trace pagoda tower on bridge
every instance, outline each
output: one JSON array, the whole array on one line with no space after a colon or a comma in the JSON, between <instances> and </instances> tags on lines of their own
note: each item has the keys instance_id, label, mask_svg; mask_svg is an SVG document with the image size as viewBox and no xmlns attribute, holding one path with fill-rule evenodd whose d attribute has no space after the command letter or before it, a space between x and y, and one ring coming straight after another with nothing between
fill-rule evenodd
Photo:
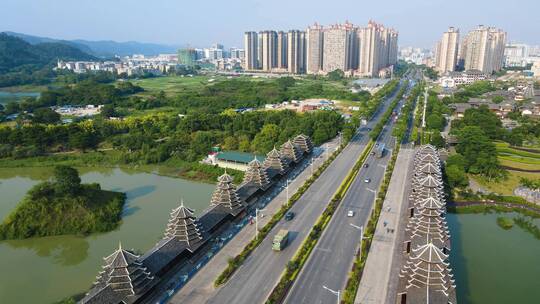
<instances>
[{"instance_id":1,"label":"pagoda tower on bridge","mask_svg":"<svg viewBox=\"0 0 540 304\"><path fill-rule=\"evenodd\" d=\"M293 162L297 163L301 160L303 152L299 149L299 147L294 144L293 144L291 140L289 140L286 142L281 146L280 153L283 157Z\"/></svg>"},{"instance_id":2,"label":"pagoda tower on bridge","mask_svg":"<svg viewBox=\"0 0 540 304\"><path fill-rule=\"evenodd\" d=\"M108 288L110 289L107 294L112 298L118 299L142 294L146 288L150 286L151 282L154 278L140 260L138 255L126 250L119 243L119 248L112 254L104 258L105 264L97 276L92 288L85 298L80 303L93 303L96 299L92 296L103 289Z\"/></svg>"},{"instance_id":3,"label":"pagoda tower on bridge","mask_svg":"<svg viewBox=\"0 0 540 304\"><path fill-rule=\"evenodd\" d=\"M303 134L301 134L296 136L293 140L293 144L299 147L303 152L303 153L308 154L312 152L313 150L313 145L311 139L307 136Z\"/></svg>"},{"instance_id":4,"label":"pagoda tower on bridge","mask_svg":"<svg viewBox=\"0 0 540 304\"><path fill-rule=\"evenodd\" d=\"M170 217L165 234L165 238L176 238L180 241L185 242L188 248L196 247L203 239L202 234L203 229L199 221L193 214L194 214L193 210L184 206L183 200L181 200L181 205L170 213Z\"/></svg>"},{"instance_id":5,"label":"pagoda tower on bridge","mask_svg":"<svg viewBox=\"0 0 540 304\"><path fill-rule=\"evenodd\" d=\"M243 184L252 183L261 189L266 190L270 186L270 182L266 171L260 161L256 157L248 164L248 168L245 173L244 177Z\"/></svg>"},{"instance_id":6,"label":"pagoda tower on bridge","mask_svg":"<svg viewBox=\"0 0 540 304\"><path fill-rule=\"evenodd\" d=\"M218 183L216 188L211 198L211 204L217 206L222 206L231 211L228 212L235 216L243 210L244 206L238 195L236 186L233 183L233 178L226 172L218 178Z\"/></svg>"},{"instance_id":7,"label":"pagoda tower on bridge","mask_svg":"<svg viewBox=\"0 0 540 304\"><path fill-rule=\"evenodd\" d=\"M271 169L275 170L279 172L279 174L284 174L288 168L288 166L284 161L281 156L279 151L274 147L270 152L268 152L267 156L263 164L263 167L267 169Z\"/></svg>"}]
</instances>

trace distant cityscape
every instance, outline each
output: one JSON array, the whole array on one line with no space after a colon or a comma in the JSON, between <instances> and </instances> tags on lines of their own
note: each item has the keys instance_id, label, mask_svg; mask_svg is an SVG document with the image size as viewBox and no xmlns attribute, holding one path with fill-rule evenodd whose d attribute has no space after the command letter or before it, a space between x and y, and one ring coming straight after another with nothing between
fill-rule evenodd
<instances>
[{"instance_id":1,"label":"distant cityscape","mask_svg":"<svg viewBox=\"0 0 540 304\"><path fill-rule=\"evenodd\" d=\"M292 30L287 32L270 30L257 33L252 31L244 33L245 63L244 70L298 74L326 74L336 70L340 70L351 76L384 77L391 73L390 67L397 63L398 43L398 32L381 24L370 21L367 26L361 27L348 22L341 24L336 24L325 27L318 24L308 27L306 31Z\"/></svg>"},{"instance_id":2,"label":"distant cityscape","mask_svg":"<svg viewBox=\"0 0 540 304\"><path fill-rule=\"evenodd\" d=\"M492 74L503 69L526 69L531 76L540 76L540 46L533 46L521 43L509 42L505 30L481 25L469 32L461 39L459 28L449 27L432 49L410 47L398 47L398 31L369 20L365 28L348 22L326 26L315 24L303 30L275 31L277 30L250 31L244 32L244 48L233 47L226 49L222 43L215 43L207 48L182 48L175 54L160 54L156 56L135 55L119 57L114 61L97 61L93 62L73 61L59 61L56 68L72 70L77 73L92 71L105 71L134 77L145 75L160 76L173 73L183 68L192 68L198 66L206 70L236 72L286 74L308 74L325 75L336 70L342 70L345 76L366 77L390 77L398 60L431 67L438 72L441 77L449 77L458 85L486 79Z\"/></svg>"}]
</instances>

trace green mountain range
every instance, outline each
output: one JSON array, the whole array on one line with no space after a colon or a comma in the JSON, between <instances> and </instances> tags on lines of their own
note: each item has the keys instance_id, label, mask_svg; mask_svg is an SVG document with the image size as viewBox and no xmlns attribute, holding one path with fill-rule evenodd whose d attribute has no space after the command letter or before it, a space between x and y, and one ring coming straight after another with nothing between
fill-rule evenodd
<instances>
[{"instance_id":1,"label":"green mountain range","mask_svg":"<svg viewBox=\"0 0 540 304\"><path fill-rule=\"evenodd\" d=\"M47 42L58 42L74 46L89 54L100 57L126 56L136 54L141 54L150 56L162 53L176 53L178 49L182 47L181 45L167 45L151 43L146 43L134 41L119 42L108 40L92 41L79 39L75 40L63 40L30 35L19 33L6 31L5 33L11 36L20 38L31 44L37 44Z\"/></svg>"},{"instance_id":2,"label":"green mountain range","mask_svg":"<svg viewBox=\"0 0 540 304\"><path fill-rule=\"evenodd\" d=\"M5 33L0 33L0 74L16 71L23 69L33 69L42 67L48 64L53 63L58 60L96 60L97 58L72 45L60 42L44 42L36 44L31 44L18 37L11 36Z\"/></svg>"}]
</instances>

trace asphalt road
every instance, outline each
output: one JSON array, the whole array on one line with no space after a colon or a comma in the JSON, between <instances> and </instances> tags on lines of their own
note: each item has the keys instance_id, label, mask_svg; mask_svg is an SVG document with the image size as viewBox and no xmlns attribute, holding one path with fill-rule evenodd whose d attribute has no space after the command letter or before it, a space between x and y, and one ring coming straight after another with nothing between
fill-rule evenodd
<instances>
[{"instance_id":1,"label":"asphalt road","mask_svg":"<svg viewBox=\"0 0 540 304\"><path fill-rule=\"evenodd\" d=\"M385 100L383 106L375 115L368 125L362 127L344 150L338 156L291 209L296 215L294 219L288 222L283 220L275 226L268 236L250 256L243 265L233 276L226 285L221 288L214 297L206 303L226 303L245 304L264 303L272 289L278 281L287 263L292 257L299 247L326 206L348 172L362 152L369 140L367 128L373 128L382 115L390 105L390 101L394 98L395 94ZM281 229L286 229L290 231L289 245L282 252L276 252L271 250L272 237Z\"/></svg>"},{"instance_id":2,"label":"asphalt road","mask_svg":"<svg viewBox=\"0 0 540 304\"><path fill-rule=\"evenodd\" d=\"M361 227L365 227L369 219L370 214L373 207L376 194L383 180L385 169L391 157L391 152L395 146L395 139L392 135L393 123L391 118L377 141L379 145L384 144L387 150L382 159L372 154L366 160L367 168L362 167L335 213L314 250L298 276L284 303L308 303L312 304L323 303L337 303L337 295L326 289L323 286L335 291L344 289L361 239ZM348 211L354 211L354 216L348 217ZM404 102L402 99L396 108L399 109Z\"/></svg>"}]
</instances>

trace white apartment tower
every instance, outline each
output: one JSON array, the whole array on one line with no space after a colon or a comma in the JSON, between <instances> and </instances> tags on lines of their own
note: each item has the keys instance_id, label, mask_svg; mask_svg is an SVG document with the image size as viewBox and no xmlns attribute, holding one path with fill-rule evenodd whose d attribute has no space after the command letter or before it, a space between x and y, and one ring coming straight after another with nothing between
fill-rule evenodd
<instances>
[{"instance_id":1,"label":"white apartment tower","mask_svg":"<svg viewBox=\"0 0 540 304\"><path fill-rule=\"evenodd\" d=\"M297 30L290 30L287 36L288 40L287 44L288 50L287 65L288 63L288 72L294 74L300 74L305 73L306 49L306 45L305 32Z\"/></svg>"},{"instance_id":2,"label":"white apartment tower","mask_svg":"<svg viewBox=\"0 0 540 304\"><path fill-rule=\"evenodd\" d=\"M381 36L381 27L377 24L371 21L370 20L367 27L361 28L358 31L358 37L360 45L359 52L359 67L358 69L360 76L374 77L378 75L380 64L379 62L382 61L382 56L385 52L380 50L383 49L383 42Z\"/></svg>"},{"instance_id":3,"label":"white apartment tower","mask_svg":"<svg viewBox=\"0 0 540 304\"><path fill-rule=\"evenodd\" d=\"M324 73L328 73L338 69L348 72L351 60L350 57L352 56L351 51L352 47L351 42L352 31L341 25L334 25L325 29L323 35L323 50L322 69Z\"/></svg>"},{"instance_id":4,"label":"white apartment tower","mask_svg":"<svg viewBox=\"0 0 540 304\"><path fill-rule=\"evenodd\" d=\"M306 54L307 52L306 72L309 74L317 74L321 72L323 67L323 43L324 31L323 27L316 23L315 25L308 27L306 34L306 39L307 47Z\"/></svg>"},{"instance_id":5,"label":"white apartment tower","mask_svg":"<svg viewBox=\"0 0 540 304\"><path fill-rule=\"evenodd\" d=\"M464 57L465 66L465 70L479 70L486 74L490 74L501 69L504 62L504 49L506 42L506 32L492 27L487 27L480 25L466 36L463 42L462 56Z\"/></svg>"},{"instance_id":6,"label":"white apartment tower","mask_svg":"<svg viewBox=\"0 0 540 304\"><path fill-rule=\"evenodd\" d=\"M278 49L277 40L277 33L274 31L265 31L261 33L262 49L262 59L260 64L260 68L264 71L270 71L277 66Z\"/></svg>"},{"instance_id":7,"label":"white apartment tower","mask_svg":"<svg viewBox=\"0 0 540 304\"><path fill-rule=\"evenodd\" d=\"M287 33L280 30L277 34L277 68L283 70L287 69L288 63L287 65L288 50L287 46L288 44Z\"/></svg>"},{"instance_id":8,"label":"white apartment tower","mask_svg":"<svg viewBox=\"0 0 540 304\"><path fill-rule=\"evenodd\" d=\"M452 27L450 27L443 35L441 40L438 42L436 50L436 58L435 67L440 73L444 73L450 71L455 71L457 64L459 45L459 29Z\"/></svg>"},{"instance_id":9,"label":"white apartment tower","mask_svg":"<svg viewBox=\"0 0 540 304\"><path fill-rule=\"evenodd\" d=\"M254 70L258 68L258 36L256 32L245 32L244 37L244 48L245 52L244 69L247 70Z\"/></svg>"}]
</instances>

